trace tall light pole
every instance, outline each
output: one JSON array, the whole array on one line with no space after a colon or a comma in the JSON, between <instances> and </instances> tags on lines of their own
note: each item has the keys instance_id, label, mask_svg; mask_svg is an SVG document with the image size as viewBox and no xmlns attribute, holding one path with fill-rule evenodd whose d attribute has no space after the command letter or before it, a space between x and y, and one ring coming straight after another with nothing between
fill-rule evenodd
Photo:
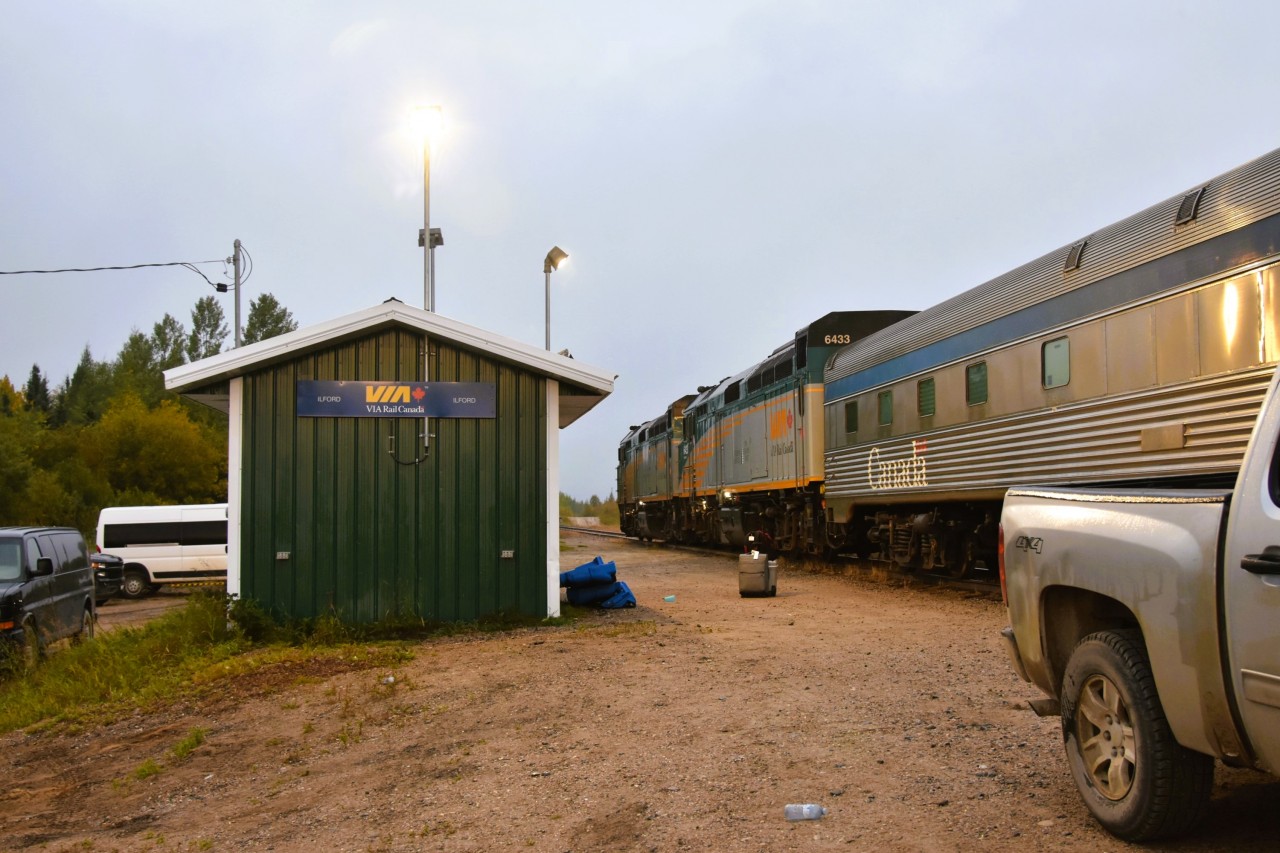
<instances>
[{"instance_id":1,"label":"tall light pole","mask_svg":"<svg viewBox=\"0 0 1280 853\"><path fill-rule=\"evenodd\" d=\"M242 270L241 263L241 255L242 247L241 242L237 237L233 244L233 261L235 293L234 297L235 315L235 348L242 347L241 306L241 274Z\"/></svg>"},{"instance_id":2,"label":"tall light pole","mask_svg":"<svg viewBox=\"0 0 1280 853\"><path fill-rule=\"evenodd\" d=\"M545 311L546 323L546 349L550 352L550 303L551 291L550 280L551 272L567 261L569 255L557 246L553 246L544 260L544 272L546 284L546 307Z\"/></svg>"},{"instance_id":3,"label":"tall light pole","mask_svg":"<svg viewBox=\"0 0 1280 853\"><path fill-rule=\"evenodd\" d=\"M441 228L432 229L430 223L430 158L433 139L439 132L442 125L442 108L438 105L418 107L415 112L416 122L421 135L423 151L424 209L424 226L419 235L419 245L424 247L424 308L428 311L435 312L434 267L434 248L443 244Z\"/></svg>"}]
</instances>

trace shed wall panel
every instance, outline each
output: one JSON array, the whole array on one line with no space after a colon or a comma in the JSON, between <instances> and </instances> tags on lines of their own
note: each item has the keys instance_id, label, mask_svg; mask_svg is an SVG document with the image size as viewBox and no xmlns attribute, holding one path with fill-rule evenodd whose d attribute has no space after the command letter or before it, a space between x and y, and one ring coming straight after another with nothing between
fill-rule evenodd
<instances>
[{"instance_id":1,"label":"shed wall panel","mask_svg":"<svg viewBox=\"0 0 1280 853\"><path fill-rule=\"evenodd\" d=\"M241 593L275 612L302 619L331 613L358 623L406 617L431 621L468 620L503 610L546 615L545 379L471 351L432 341L430 381L492 381L497 387L496 419L432 419L429 449L423 445L423 421L410 418L296 418L296 383L300 380L423 382L426 340L416 332L391 328L246 376L242 554Z\"/></svg>"}]
</instances>

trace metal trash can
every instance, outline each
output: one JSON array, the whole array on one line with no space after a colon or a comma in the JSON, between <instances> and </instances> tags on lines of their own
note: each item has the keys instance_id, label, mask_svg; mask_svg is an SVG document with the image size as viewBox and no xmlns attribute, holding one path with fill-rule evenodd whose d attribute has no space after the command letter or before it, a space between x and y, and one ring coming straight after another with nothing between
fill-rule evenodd
<instances>
[{"instance_id":1,"label":"metal trash can","mask_svg":"<svg viewBox=\"0 0 1280 853\"><path fill-rule=\"evenodd\" d=\"M778 560L769 560L765 554L757 551L742 554L739 558L739 589L741 597L771 597L776 595Z\"/></svg>"}]
</instances>

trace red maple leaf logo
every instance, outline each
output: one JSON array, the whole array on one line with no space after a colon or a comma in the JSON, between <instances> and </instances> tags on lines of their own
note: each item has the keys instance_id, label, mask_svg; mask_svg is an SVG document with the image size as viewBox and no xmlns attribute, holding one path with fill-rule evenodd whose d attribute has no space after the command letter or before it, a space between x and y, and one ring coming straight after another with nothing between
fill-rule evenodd
<instances>
[{"instance_id":1,"label":"red maple leaf logo","mask_svg":"<svg viewBox=\"0 0 1280 853\"><path fill-rule=\"evenodd\" d=\"M425 389L421 386L416 386L411 394L415 401L421 401L426 394Z\"/></svg>"}]
</instances>

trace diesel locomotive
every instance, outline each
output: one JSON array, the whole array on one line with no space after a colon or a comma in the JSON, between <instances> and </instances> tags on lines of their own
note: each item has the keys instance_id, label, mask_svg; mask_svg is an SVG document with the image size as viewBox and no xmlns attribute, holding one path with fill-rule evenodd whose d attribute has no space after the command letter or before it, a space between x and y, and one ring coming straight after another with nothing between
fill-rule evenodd
<instances>
[{"instance_id":1,"label":"diesel locomotive","mask_svg":"<svg viewBox=\"0 0 1280 853\"><path fill-rule=\"evenodd\" d=\"M1280 349L1280 153L1274 151L922 312L851 312L828 315L747 371L679 400L657 419L632 429L619 447L619 499L624 531L633 536L741 545L746 533L762 531L781 553L847 553L960 577L995 564L996 522L1004 492L1017 483L1218 487L1233 481Z\"/></svg>"},{"instance_id":2,"label":"diesel locomotive","mask_svg":"<svg viewBox=\"0 0 1280 853\"><path fill-rule=\"evenodd\" d=\"M766 531L781 550L818 552L822 548L823 418L822 369L828 358L849 342L861 339L910 315L903 311L833 312L796 332L793 339L747 370L674 401L657 419L632 427L619 447L618 496L622 532L641 538L742 546L751 532Z\"/></svg>"}]
</instances>

